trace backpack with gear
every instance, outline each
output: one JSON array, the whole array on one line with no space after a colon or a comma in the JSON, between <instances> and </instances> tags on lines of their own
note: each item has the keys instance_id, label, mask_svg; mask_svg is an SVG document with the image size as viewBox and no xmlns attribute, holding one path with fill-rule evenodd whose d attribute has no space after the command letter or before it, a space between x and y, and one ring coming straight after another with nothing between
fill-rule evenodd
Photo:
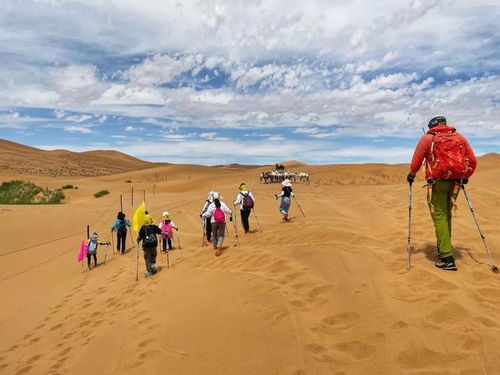
<instances>
[{"instance_id":1,"label":"backpack with gear","mask_svg":"<svg viewBox=\"0 0 500 375\"><path fill-rule=\"evenodd\" d=\"M430 153L431 155L430 160L427 161L430 172L430 178L437 180L449 180L465 178L470 169L469 164L469 160L466 156L466 145L462 136L453 129L451 132L432 132L432 129L427 133L433 135Z\"/></svg>"},{"instance_id":2,"label":"backpack with gear","mask_svg":"<svg viewBox=\"0 0 500 375\"><path fill-rule=\"evenodd\" d=\"M158 241L157 243L157 238L156 234L152 229L147 226L145 226L145 237L143 243L143 247L148 248L150 248L157 247Z\"/></svg>"},{"instance_id":3,"label":"backpack with gear","mask_svg":"<svg viewBox=\"0 0 500 375\"><path fill-rule=\"evenodd\" d=\"M242 204L242 208L245 210L249 210L253 208L254 206L254 202L252 198L249 193L247 194L241 194L243 195Z\"/></svg>"}]
</instances>

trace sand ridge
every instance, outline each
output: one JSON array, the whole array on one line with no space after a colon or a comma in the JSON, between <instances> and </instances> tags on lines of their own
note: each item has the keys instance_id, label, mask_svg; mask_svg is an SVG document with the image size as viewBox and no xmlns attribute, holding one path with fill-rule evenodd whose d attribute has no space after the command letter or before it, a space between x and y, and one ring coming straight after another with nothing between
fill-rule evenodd
<instances>
[{"instance_id":1,"label":"sand ridge","mask_svg":"<svg viewBox=\"0 0 500 375\"><path fill-rule=\"evenodd\" d=\"M462 195L454 222L454 240L459 271L450 274L434 268L434 232L425 203L425 189L414 188L412 269L406 271L407 187L403 180L407 166L362 165L354 166L306 166L311 176L311 184L294 184L294 190L307 217L303 217L293 201L290 223L281 223L274 194L280 191L279 184L258 184L258 174L267 167L231 169L174 165L101 177L78 179L79 191L70 191L68 204L57 206L0 206L0 224L7 233L22 234L5 237L0 253L0 299L4 302L0 315L0 371L9 374L163 374L475 374L494 374L500 363L500 354L494 348L500 347L500 276L488 271L487 258ZM152 278L135 281L135 249L129 237L127 255L120 256L108 251L107 262L88 272L76 262L76 252L88 224L106 240L123 194L126 216L131 217L130 193L132 185L136 191L146 188L146 206L157 221L167 208L178 226L182 248L169 252L171 267L167 270L165 254L158 255L159 273ZM246 181L256 197L256 211L262 234L251 215L252 233L244 236L239 228L240 247L236 246L234 226L230 225L223 255L217 259L209 247L202 247L199 212L208 190L219 190L230 205L240 182ZM500 244L497 221L500 211L499 167L494 156L487 155L468 187L478 218L497 261ZM90 194L107 187L112 194L95 200ZM41 176L41 181L55 184L72 183L72 179L51 180ZM156 184L154 196L151 188L157 173L169 178ZM99 248L99 261L104 260L105 247ZM139 274L145 272L141 253Z\"/></svg>"}]
</instances>

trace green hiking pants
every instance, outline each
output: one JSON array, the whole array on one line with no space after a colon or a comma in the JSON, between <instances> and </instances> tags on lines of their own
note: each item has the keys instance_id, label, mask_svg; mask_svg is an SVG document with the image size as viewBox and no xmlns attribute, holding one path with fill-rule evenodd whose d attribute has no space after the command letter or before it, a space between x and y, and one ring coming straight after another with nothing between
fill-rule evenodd
<instances>
[{"instance_id":1,"label":"green hiking pants","mask_svg":"<svg viewBox=\"0 0 500 375\"><path fill-rule=\"evenodd\" d=\"M440 258L451 256L452 252L451 238L452 228L451 222L452 216L452 209L451 196L454 183L451 181L437 181L432 188L432 196L428 196L428 202L431 215L434 224L437 241L437 246Z\"/></svg>"}]
</instances>

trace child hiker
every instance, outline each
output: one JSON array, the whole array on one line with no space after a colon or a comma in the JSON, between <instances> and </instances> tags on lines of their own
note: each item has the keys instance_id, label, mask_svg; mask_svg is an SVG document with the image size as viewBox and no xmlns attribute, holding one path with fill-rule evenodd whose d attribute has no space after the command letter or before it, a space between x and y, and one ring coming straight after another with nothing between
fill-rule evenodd
<instances>
[{"instance_id":1,"label":"child hiker","mask_svg":"<svg viewBox=\"0 0 500 375\"><path fill-rule=\"evenodd\" d=\"M90 271L93 267L91 267L91 257L95 258L94 259L94 268L98 265L97 260L97 250L99 245L103 245L109 246L111 242L99 242L98 239L98 234L95 232L93 232L87 242L87 258L88 268Z\"/></svg>"},{"instance_id":2,"label":"child hiker","mask_svg":"<svg viewBox=\"0 0 500 375\"><path fill-rule=\"evenodd\" d=\"M111 232L116 231L117 235L117 249L120 254L124 254L126 249L127 227L131 226L129 221L125 217L126 215L121 211L117 213L117 218L114 223L112 229L111 227Z\"/></svg>"},{"instance_id":3,"label":"child hiker","mask_svg":"<svg viewBox=\"0 0 500 375\"><path fill-rule=\"evenodd\" d=\"M224 239L225 229L226 225L225 218L225 214L232 215L232 211L229 209L225 203L221 201L222 198L218 192L214 192L213 197L213 201L208 207L206 211L203 215L203 217L210 219L212 228L213 247L215 251L215 256L220 256L222 253L222 246ZM230 221L232 221L232 216L230 216Z\"/></svg>"},{"instance_id":4,"label":"child hiker","mask_svg":"<svg viewBox=\"0 0 500 375\"><path fill-rule=\"evenodd\" d=\"M295 196L294 195L292 191L292 185L289 179L285 179L282 183L283 186L282 191L279 195L275 195L276 200L277 199L281 197L280 209L279 207L280 212L283 216L283 220L285 221L289 221L288 217L288 213L290 206L291 200L291 196Z\"/></svg>"},{"instance_id":5,"label":"child hiker","mask_svg":"<svg viewBox=\"0 0 500 375\"><path fill-rule=\"evenodd\" d=\"M239 187L239 192L233 204L240 206L240 210L242 225L244 229L245 234L248 234L250 229L249 224L249 218L251 211L254 206L255 199L251 192L248 189L245 183L241 183Z\"/></svg>"},{"instance_id":6,"label":"child hiker","mask_svg":"<svg viewBox=\"0 0 500 375\"><path fill-rule=\"evenodd\" d=\"M213 201L213 196L214 192L210 191L208 194L207 198L204 203L204 204L200 213L200 218L202 218L203 222L204 231L207 242L211 242L212 229L210 217L207 217L209 218L203 216L206 212L208 208ZM205 241L203 241L204 243L205 245Z\"/></svg>"},{"instance_id":7,"label":"child hiker","mask_svg":"<svg viewBox=\"0 0 500 375\"><path fill-rule=\"evenodd\" d=\"M165 252L169 250L173 250L172 244L173 232L172 228L177 231L179 229L171 219L168 212L165 211L161 220L158 226L161 230L163 232L160 236L162 243L162 252Z\"/></svg>"},{"instance_id":8,"label":"child hiker","mask_svg":"<svg viewBox=\"0 0 500 375\"><path fill-rule=\"evenodd\" d=\"M152 218L148 213L144 217L144 225L140 228L137 240L138 245L142 241L142 246L143 250L146 269L146 277L153 275L157 272L156 267L157 247L158 243L156 234L164 234L159 227L153 224Z\"/></svg>"}]
</instances>

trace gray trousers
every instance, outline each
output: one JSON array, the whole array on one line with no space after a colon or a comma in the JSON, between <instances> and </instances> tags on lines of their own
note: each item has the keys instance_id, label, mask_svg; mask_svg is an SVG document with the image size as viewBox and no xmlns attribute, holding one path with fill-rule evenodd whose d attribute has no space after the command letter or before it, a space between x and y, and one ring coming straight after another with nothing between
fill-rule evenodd
<instances>
[{"instance_id":1,"label":"gray trousers","mask_svg":"<svg viewBox=\"0 0 500 375\"><path fill-rule=\"evenodd\" d=\"M211 225L212 225L212 238L214 250L217 246L222 246L224 238L225 232L226 222L220 223L213 222Z\"/></svg>"}]
</instances>

